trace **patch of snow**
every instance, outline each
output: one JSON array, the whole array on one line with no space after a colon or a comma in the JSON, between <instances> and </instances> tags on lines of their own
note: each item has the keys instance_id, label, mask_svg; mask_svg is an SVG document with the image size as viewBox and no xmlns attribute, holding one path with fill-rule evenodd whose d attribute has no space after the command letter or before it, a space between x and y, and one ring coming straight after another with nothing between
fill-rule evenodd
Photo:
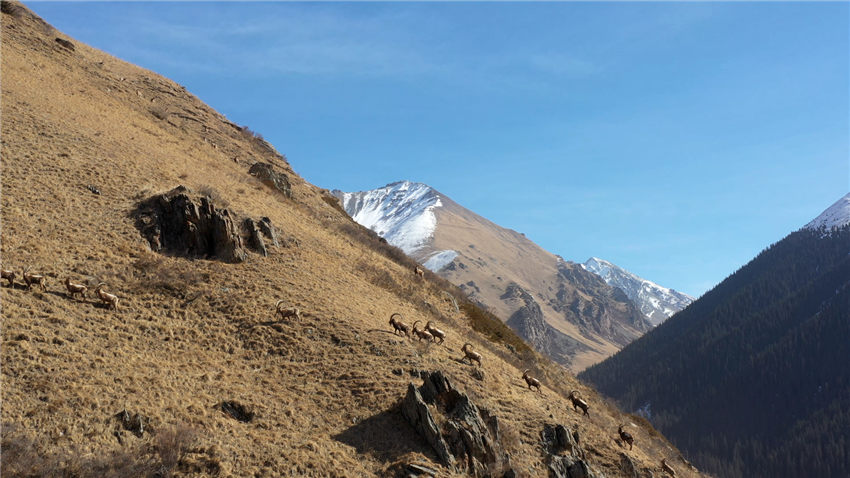
<instances>
[{"instance_id":1,"label":"patch of snow","mask_svg":"<svg viewBox=\"0 0 850 478\"><path fill-rule=\"evenodd\" d=\"M816 218L803 227L806 229L813 229L825 228L830 230L835 228L839 228L850 223L850 192L828 208Z\"/></svg>"},{"instance_id":2,"label":"patch of snow","mask_svg":"<svg viewBox=\"0 0 850 478\"><path fill-rule=\"evenodd\" d=\"M407 181L400 181L374 190L351 193L336 193L342 199L343 207L354 220L365 227L372 229L391 244L400 248L409 255L422 248L433 235L437 222L433 209L443 206L439 196L435 190L424 184Z\"/></svg>"},{"instance_id":3,"label":"patch of snow","mask_svg":"<svg viewBox=\"0 0 850 478\"><path fill-rule=\"evenodd\" d=\"M445 250L443 251L439 251L431 255L423 264L427 268L433 272L437 272L454 260L459 254L453 250Z\"/></svg>"}]
</instances>

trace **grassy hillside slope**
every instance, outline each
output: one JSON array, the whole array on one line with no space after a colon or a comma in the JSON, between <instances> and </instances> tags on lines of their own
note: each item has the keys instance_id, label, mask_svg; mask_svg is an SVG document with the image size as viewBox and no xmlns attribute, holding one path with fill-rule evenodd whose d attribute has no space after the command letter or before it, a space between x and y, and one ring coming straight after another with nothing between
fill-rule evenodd
<instances>
[{"instance_id":1,"label":"grassy hillside slope","mask_svg":"<svg viewBox=\"0 0 850 478\"><path fill-rule=\"evenodd\" d=\"M455 385L500 418L515 467L523 476L546 476L538 441L544 422L578 428L591 465L609 477L620 476L620 448L615 441L617 424L631 421L560 368L523 349L501 323L491 325L490 339L476 331L488 318L456 312L444 298L445 283L433 278L417 279L403 260L352 222L320 190L302 180L270 146L221 116L174 82L69 39L19 5L2 2L2 266L20 271L24 266L47 276L47 291L25 290L19 277L14 287L2 286L2 407L4 476L60 469L80 471L80 476L122 474L145 463L176 464L171 471L194 476L387 476L397 472L398 464L416 462L440 469L434 453L403 419L398 405L415 370L443 370ZM138 201L180 185L209 194L219 206L249 217L269 217L289 245L271 249L268 258L253 253L241 264L167 256L152 252L130 216ZM434 319L449 335L444 346L417 344L392 335L386 320L397 311L409 322ZM629 456L641 467L657 470L660 458L679 454L648 426L638 421L631 429L637 441ZM102 307L92 298L71 300L60 283L67 277L91 284L103 282L121 299L118 311ZM248 175L247 168L260 159L289 174L294 198L290 200ZM483 380L473 378L474 367L459 361L462 342L471 342L484 357ZM122 410L147 418L141 438L120 429L114 416ZM565 392L578 387L593 406L590 420L567 408ZM253 421L241 423L221 411L223 401L236 401L254 411ZM303 320L274 320L273 309L279 299L304 311ZM544 383L543 395L525 389L521 369L530 368ZM186 444L183 457L168 457L175 444ZM73 42L73 50L55 39Z\"/></svg>"}]
</instances>

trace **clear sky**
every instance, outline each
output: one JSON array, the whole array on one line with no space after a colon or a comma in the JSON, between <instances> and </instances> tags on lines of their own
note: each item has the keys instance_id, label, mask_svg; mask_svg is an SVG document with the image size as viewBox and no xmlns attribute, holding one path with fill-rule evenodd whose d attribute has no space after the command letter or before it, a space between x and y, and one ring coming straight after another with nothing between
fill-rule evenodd
<instances>
[{"instance_id":1,"label":"clear sky","mask_svg":"<svg viewBox=\"0 0 850 478\"><path fill-rule=\"evenodd\" d=\"M406 179L427 183L473 211L501 225L520 231L551 252L580 263L595 255L668 287L698 296L743 265L764 248L805 224L850 190L850 40L848 3L660 3L28 3L29 7L67 35L175 80L236 123L247 125L273 143L305 179L323 188L359 191Z\"/></svg>"}]
</instances>

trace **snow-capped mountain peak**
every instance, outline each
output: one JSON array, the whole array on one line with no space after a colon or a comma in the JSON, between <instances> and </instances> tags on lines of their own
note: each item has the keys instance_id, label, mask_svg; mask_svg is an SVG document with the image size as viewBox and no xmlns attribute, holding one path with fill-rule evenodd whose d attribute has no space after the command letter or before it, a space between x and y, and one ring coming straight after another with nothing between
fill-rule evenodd
<instances>
[{"instance_id":1,"label":"snow-capped mountain peak","mask_svg":"<svg viewBox=\"0 0 850 478\"><path fill-rule=\"evenodd\" d=\"M433 210L442 206L438 192L425 184L408 181L398 181L377 189L351 193L333 190L333 194L341 200L344 209L358 223L373 230L392 244L402 249L406 254L411 255L424 246L434 232L437 222Z\"/></svg>"},{"instance_id":2,"label":"snow-capped mountain peak","mask_svg":"<svg viewBox=\"0 0 850 478\"><path fill-rule=\"evenodd\" d=\"M672 315L688 306L694 299L686 294L664 287L638 276L602 259L592 257L585 262L582 267L602 277L605 282L612 286L620 289L634 302L653 325L658 325Z\"/></svg>"},{"instance_id":3,"label":"snow-capped mountain peak","mask_svg":"<svg viewBox=\"0 0 850 478\"><path fill-rule=\"evenodd\" d=\"M838 228L850 223L850 192L828 208L816 218L810 222L804 227L807 229L815 229L824 228L829 229Z\"/></svg>"}]
</instances>

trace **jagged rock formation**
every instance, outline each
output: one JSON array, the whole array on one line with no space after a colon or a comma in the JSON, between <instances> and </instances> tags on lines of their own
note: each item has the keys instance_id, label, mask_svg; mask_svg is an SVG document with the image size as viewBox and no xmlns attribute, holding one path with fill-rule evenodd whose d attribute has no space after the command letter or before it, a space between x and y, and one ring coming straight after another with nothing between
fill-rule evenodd
<instances>
[{"instance_id":1,"label":"jagged rock formation","mask_svg":"<svg viewBox=\"0 0 850 478\"><path fill-rule=\"evenodd\" d=\"M272 164L263 162L257 162L250 167L249 174L255 176L265 184L281 192L286 198L292 198L291 184L286 174L276 171Z\"/></svg>"},{"instance_id":2,"label":"jagged rock formation","mask_svg":"<svg viewBox=\"0 0 850 478\"><path fill-rule=\"evenodd\" d=\"M634 340L641 334L651 329L652 325L622 290L608 286L601 277L572 262L561 262L558 267L558 277L562 280L554 297L549 304L554 310L562 314L568 322L578 325L583 334L600 336L622 347Z\"/></svg>"},{"instance_id":3,"label":"jagged rock formation","mask_svg":"<svg viewBox=\"0 0 850 478\"><path fill-rule=\"evenodd\" d=\"M529 293L513 282L507 288L501 299L505 301L516 300L522 304L511 316L506 323L537 350L545 354L564 365L569 365L576 353L587 350L587 346L559 331L545 321L540 306Z\"/></svg>"},{"instance_id":4,"label":"jagged rock formation","mask_svg":"<svg viewBox=\"0 0 850 478\"><path fill-rule=\"evenodd\" d=\"M423 385L417 388L411 382L402 404L402 413L408 421L426 440L434 450L443 464L452 470L463 471L471 476L482 477L510 477L516 475L510 465L510 459L501 444L498 418L477 407L467 395L453 388L446 377L439 371L423 374ZM437 406L446 418L446 422L440 428L427 405Z\"/></svg>"},{"instance_id":5,"label":"jagged rock formation","mask_svg":"<svg viewBox=\"0 0 850 478\"><path fill-rule=\"evenodd\" d=\"M600 276L611 286L621 289L631 301L633 301L655 327L672 315L688 306L694 299L686 294L662 286L642 278L607 261L592 256L582 266L586 269Z\"/></svg>"},{"instance_id":6,"label":"jagged rock formation","mask_svg":"<svg viewBox=\"0 0 850 478\"><path fill-rule=\"evenodd\" d=\"M269 221L258 221L265 226L257 228L253 219L246 218L240 230L236 216L225 208L217 208L210 197L194 195L189 189L183 186L179 186L166 193L156 195L140 203L134 213L137 227L149 242L152 250L190 257L213 258L226 262L235 263L244 261L247 256L245 245L266 256L267 250L260 231L273 231ZM243 237L243 230L247 237L247 242ZM275 236L270 237L273 241Z\"/></svg>"},{"instance_id":7,"label":"jagged rock formation","mask_svg":"<svg viewBox=\"0 0 850 478\"><path fill-rule=\"evenodd\" d=\"M544 450L545 460L548 465L549 474L551 478L604 478L604 475L594 472L587 462L585 453L579 444L578 431L571 432L562 425L545 424L541 434L541 439Z\"/></svg>"}]
</instances>

